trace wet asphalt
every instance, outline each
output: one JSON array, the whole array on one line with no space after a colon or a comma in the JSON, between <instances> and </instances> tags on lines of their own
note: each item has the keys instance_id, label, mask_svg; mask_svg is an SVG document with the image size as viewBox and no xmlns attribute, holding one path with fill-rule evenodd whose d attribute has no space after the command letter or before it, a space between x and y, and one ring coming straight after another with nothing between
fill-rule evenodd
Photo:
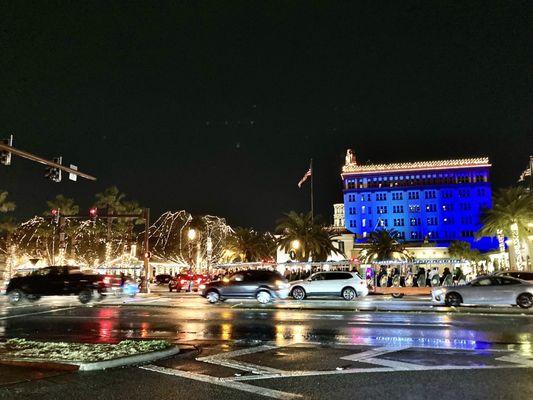
<instances>
[{"instance_id":1,"label":"wet asphalt","mask_svg":"<svg viewBox=\"0 0 533 400\"><path fill-rule=\"evenodd\" d=\"M94 373L71 373L0 366L0 398L63 398L67 394L80 398L159 399L190 398L349 398L363 396L367 398L495 398L524 399L533 397L533 316L516 309L504 308L494 310L468 309L463 312L428 309L427 299L365 299L378 309L388 302L390 311L365 311L362 305L349 310L331 300L302 304L296 308L285 306L263 307L251 302L229 302L211 306L198 296L157 294L148 298L126 299L109 299L83 307L74 298L50 298L37 303L13 307L0 301L0 340L17 337L30 339L95 342L116 342L126 339L165 339L181 346L182 354L141 368L136 366Z\"/></svg>"}]
</instances>

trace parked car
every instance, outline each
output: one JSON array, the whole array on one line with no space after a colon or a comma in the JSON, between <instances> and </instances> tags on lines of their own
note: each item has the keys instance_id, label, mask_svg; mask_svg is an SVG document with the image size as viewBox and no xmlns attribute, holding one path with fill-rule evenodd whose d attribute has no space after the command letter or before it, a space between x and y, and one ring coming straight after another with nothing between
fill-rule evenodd
<instances>
[{"instance_id":1,"label":"parked car","mask_svg":"<svg viewBox=\"0 0 533 400\"><path fill-rule=\"evenodd\" d=\"M181 274L169 281L168 285L169 287L169 291L172 292L173 290L178 291L198 291L199 286L204 283L208 282L208 278L206 275L196 274Z\"/></svg>"},{"instance_id":2,"label":"parked car","mask_svg":"<svg viewBox=\"0 0 533 400\"><path fill-rule=\"evenodd\" d=\"M68 266L51 266L36 270L26 276L17 276L12 278L8 283L6 289L6 294L11 304L16 304L25 299L29 301L35 301L39 299L43 296L72 295L78 296L79 301L84 304L90 301L95 293L101 293L105 292L105 286L102 276L95 274L81 272L80 268Z\"/></svg>"},{"instance_id":3,"label":"parked car","mask_svg":"<svg viewBox=\"0 0 533 400\"><path fill-rule=\"evenodd\" d=\"M172 276L168 274L160 274L155 276L155 284L159 286L168 284L172 279Z\"/></svg>"},{"instance_id":4,"label":"parked car","mask_svg":"<svg viewBox=\"0 0 533 400\"><path fill-rule=\"evenodd\" d=\"M432 289L432 302L440 304L444 304L448 306L459 306L463 304L490 305L517 305L522 308L530 308L533 304L533 284L511 277L490 275L492 276L482 276L464 285L441 287L436 287Z\"/></svg>"},{"instance_id":5,"label":"parked car","mask_svg":"<svg viewBox=\"0 0 533 400\"><path fill-rule=\"evenodd\" d=\"M506 276L515 278L527 281L531 283L533 283L533 272L515 271L499 271L501 272L497 272L493 275L498 276Z\"/></svg>"},{"instance_id":6,"label":"parked car","mask_svg":"<svg viewBox=\"0 0 533 400\"><path fill-rule=\"evenodd\" d=\"M214 303L232 298L254 298L261 303L265 304L276 298L284 299L287 298L289 291L289 283L281 274L276 271L264 270L250 270L236 273L219 281L213 281L200 285L201 295L206 298L210 303Z\"/></svg>"},{"instance_id":7,"label":"parked car","mask_svg":"<svg viewBox=\"0 0 533 400\"><path fill-rule=\"evenodd\" d=\"M128 296L130 297L134 297L140 292L139 285L135 280L128 276L108 275L104 275L102 281L105 288L105 293L101 293L107 295L112 294L118 297Z\"/></svg>"},{"instance_id":8,"label":"parked car","mask_svg":"<svg viewBox=\"0 0 533 400\"><path fill-rule=\"evenodd\" d=\"M332 271L330 272L319 272L312 275L307 279L291 282L290 295L296 300L302 300L308 297L312 297L335 296L344 298L346 300L353 300L358 297L365 297L369 292L366 280L362 278L355 272Z\"/></svg>"}]
</instances>

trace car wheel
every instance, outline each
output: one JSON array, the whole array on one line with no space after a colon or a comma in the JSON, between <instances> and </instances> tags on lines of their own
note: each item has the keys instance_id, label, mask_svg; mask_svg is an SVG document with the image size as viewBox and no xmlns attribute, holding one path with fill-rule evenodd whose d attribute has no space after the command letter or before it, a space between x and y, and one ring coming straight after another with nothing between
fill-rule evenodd
<instances>
[{"instance_id":1,"label":"car wheel","mask_svg":"<svg viewBox=\"0 0 533 400\"><path fill-rule=\"evenodd\" d=\"M10 303L10 304L14 305L18 304L23 301L24 297L24 293L20 290L18 289L14 289L8 293L8 300Z\"/></svg>"},{"instance_id":2,"label":"car wheel","mask_svg":"<svg viewBox=\"0 0 533 400\"><path fill-rule=\"evenodd\" d=\"M206 297L209 303L213 304L218 302L220 300L220 296L218 292L215 290L210 290L206 295Z\"/></svg>"},{"instance_id":3,"label":"car wheel","mask_svg":"<svg viewBox=\"0 0 533 400\"><path fill-rule=\"evenodd\" d=\"M306 293L304 289L300 287L296 287L292 290L291 295L295 300L301 300L305 299L306 295Z\"/></svg>"},{"instance_id":4,"label":"car wheel","mask_svg":"<svg viewBox=\"0 0 533 400\"><path fill-rule=\"evenodd\" d=\"M88 289L84 289L78 294L78 298L81 304L86 304L91 301L91 300L93 296L92 291Z\"/></svg>"},{"instance_id":5,"label":"car wheel","mask_svg":"<svg viewBox=\"0 0 533 400\"><path fill-rule=\"evenodd\" d=\"M256 294L256 298L258 302L262 304L266 304L270 302L272 298L271 294L269 292L265 290L261 290Z\"/></svg>"},{"instance_id":6,"label":"car wheel","mask_svg":"<svg viewBox=\"0 0 533 400\"><path fill-rule=\"evenodd\" d=\"M446 295L445 300L445 304L448 306L460 306L462 302L462 298L458 293L452 292L447 294Z\"/></svg>"},{"instance_id":7,"label":"car wheel","mask_svg":"<svg viewBox=\"0 0 533 400\"><path fill-rule=\"evenodd\" d=\"M28 301L33 302L38 301L41 297L42 296L36 295L27 295L26 298Z\"/></svg>"},{"instance_id":8,"label":"car wheel","mask_svg":"<svg viewBox=\"0 0 533 400\"><path fill-rule=\"evenodd\" d=\"M357 296L355 290L352 288L344 288L342 291L342 296L345 300L349 301L354 300Z\"/></svg>"},{"instance_id":9,"label":"car wheel","mask_svg":"<svg viewBox=\"0 0 533 400\"><path fill-rule=\"evenodd\" d=\"M523 293L518 296L517 301L517 305L521 308L527 309L532 307L533 305L533 295L532 295L528 293Z\"/></svg>"}]
</instances>

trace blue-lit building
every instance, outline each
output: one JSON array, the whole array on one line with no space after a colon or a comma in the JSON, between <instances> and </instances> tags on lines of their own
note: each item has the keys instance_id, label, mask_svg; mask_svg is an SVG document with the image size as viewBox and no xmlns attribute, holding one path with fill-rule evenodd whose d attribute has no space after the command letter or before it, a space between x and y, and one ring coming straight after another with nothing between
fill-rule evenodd
<instances>
[{"instance_id":1,"label":"blue-lit building","mask_svg":"<svg viewBox=\"0 0 533 400\"><path fill-rule=\"evenodd\" d=\"M493 238L474 239L481 225L480 216L484 208L491 207L490 165L488 158L477 158L435 161L361 165L356 162L355 156L349 149L342 169L345 221L346 228L357 235L357 241L362 242L373 231L380 228L395 229L405 242L422 242L426 240L443 246L454 240L469 241L475 249L486 250L498 247Z\"/></svg>"}]
</instances>

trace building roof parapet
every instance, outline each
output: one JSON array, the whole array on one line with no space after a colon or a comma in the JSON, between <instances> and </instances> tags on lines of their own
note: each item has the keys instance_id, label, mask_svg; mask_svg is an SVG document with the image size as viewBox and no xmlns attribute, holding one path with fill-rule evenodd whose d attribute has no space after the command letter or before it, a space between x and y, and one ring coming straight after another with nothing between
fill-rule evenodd
<instances>
[{"instance_id":1,"label":"building roof parapet","mask_svg":"<svg viewBox=\"0 0 533 400\"><path fill-rule=\"evenodd\" d=\"M464 168L491 167L488 157L480 157L478 158L452 159L450 160L425 161L415 162L393 163L387 164L372 164L360 165L355 162L345 164L342 168L342 174L359 173L365 174L368 173L387 173L404 172L428 170L457 169Z\"/></svg>"}]
</instances>

